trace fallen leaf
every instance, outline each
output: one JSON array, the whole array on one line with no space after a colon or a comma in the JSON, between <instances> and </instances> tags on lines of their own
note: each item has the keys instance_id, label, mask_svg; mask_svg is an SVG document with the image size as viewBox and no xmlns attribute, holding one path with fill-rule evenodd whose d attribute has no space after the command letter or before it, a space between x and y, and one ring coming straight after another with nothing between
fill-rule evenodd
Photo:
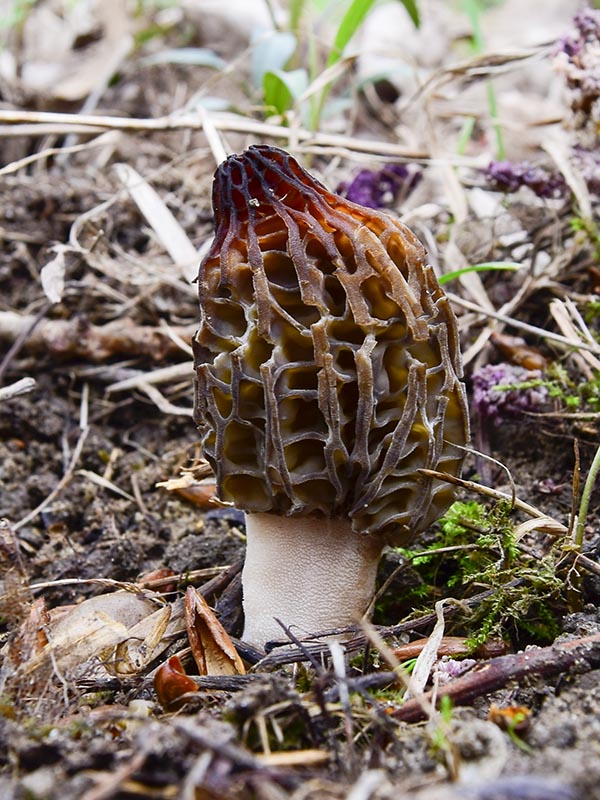
<instances>
[{"instance_id":1,"label":"fallen leaf","mask_svg":"<svg viewBox=\"0 0 600 800\"><path fill-rule=\"evenodd\" d=\"M19 666L40 653L47 644L48 640L44 629L48 624L50 620L44 599L40 598L34 601L31 606L27 617L21 625L14 639L10 642L8 652L12 665Z\"/></svg>"},{"instance_id":2,"label":"fallen leaf","mask_svg":"<svg viewBox=\"0 0 600 800\"><path fill-rule=\"evenodd\" d=\"M186 673L178 656L173 655L156 672L154 678L154 687L160 704L168 711L177 710L185 703L184 695L197 691L197 685Z\"/></svg>"},{"instance_id":3,"label":"fallen leaf","mask_svg":"<svg viewBox=\"0 0 600 800\"><path fill-rule=\"evenodd\" d=\"M182 475L156 484L157 487L165 489L170 492L174 491L193 504L203 508L212 506L216 493L216 484L214 479L205 479L201 481L196 480L189 472Z\"/></svg>"},{"instance_id":4,"label":"fallen leaf","mask_svg":"<svg viewBox=\"0 0 600 800\"><path fill-rule=\"evenodd\" d=\"M192 587L188 587L185 597L185 614L187 631L192 653L201 675L230 675L245 674L244 665L229 636L200 593Z\"/></svg>"},{"instance_id":5,"label":"fallen leaf","mask_svg":"<svg viewBox=\"0 0 600 800\"><path fill-rule=\"evenodd\" d=\"M510 363L516 364L530 370L545 370L548 362L539 350L527 344L525 340L520 337L511 336L497 331L493 331L490 336L490 340Z\"/></svg>"},{"instance_id":6,"label":"fallen leaf","mask_svg":"<svg viewBox=\"0 0 600 800\"><path fill-rule=\"evenodd\" d=\"M38 653L28 660L24 666L24 674L30 674L52 659L64 676L70 678L86 672L91 659L126 637L128 629L121 623L116 621L103 611L90 609L86 617L77 620L70 626L70 615L65 615L64 620L67 624L56 633L51 635L47 645Z\"/></svg>"},{"instance_id":7,"label":"fallen leaf","mask_svg":"<svg viewBox=\"0 0 600 800\"><path fill-rule=\"evenodd\" d=\"M118 591L87 599L78 605L66 608L59 607L50 611L47 629L47 643L33 652L23 664L24 674L30 674L51 659L66 677L70 678L100 667L109 674L135 674L167 647L172 639L173 632L182 629L177 603L166 606L158 606L157 601L140 594L127 591Z\"/></svg>"},{"instance_id":8,"label":"fallen leaf","mask_svg":"<svg viewBox=\"0 0 600 800\"><path fill-rule=\"evenodd\" d=\"M523 733L527 731L531 723L531 709L525 706L517 705L511 705L504 707L500 707L493 703L490 706L487 719L495 724L503 730L512 730L518 733Z\"/></svg>"},{"instance_id":9,"label":"fallen leaf","mask_svg":"<svg viewBox=\"0 0 600 800\"><path fill-rule=\"evenodd\" d=\"M158 655L171 615L171 607L167 605L162 607L132 627L128 629L126 639L100 657L107 669L117 675L134 675L138 673Z\"/></svg>"},{"instance_id":10,"label":"fallen leaf","mask_svg":"<svg viewBox=\"0 0 600 800\"><path fill-rule=\"evenodd\" d=\"M51 303L57 303L61 301L64 292L66 263L65 262L65 253L67 248L60 245L54 248L56 252L56 256L44 265L40 272L40 279L43 291Z\"/></svg>"}]
</instances>

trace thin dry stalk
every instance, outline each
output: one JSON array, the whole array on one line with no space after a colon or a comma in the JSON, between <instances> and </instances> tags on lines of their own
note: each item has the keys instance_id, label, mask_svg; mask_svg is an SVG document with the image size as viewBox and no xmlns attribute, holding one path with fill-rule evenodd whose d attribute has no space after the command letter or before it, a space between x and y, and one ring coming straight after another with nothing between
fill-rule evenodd
<instances>
[{"instance_id":1,"label":"thin dry stalk","mask_svg":"<svg viewBox=\"0 0 600 800\"><path fill-rule=\"evenodd\" d=\"M547 520L548 518L546 514L533 506L515 497L489 487L471 481L448 475L444 473L433 470L422 469L421 472L425 475L436 478L455 485L461 486L470 491L498 500L509 502L515 508L539 520ZM566 533L568 528L555 520L552 520L554 532Z\"/></svg>"},{"instance_id":2,"label":"thin dry stalk","mask_svg":"<svg viewBox=\"0 0 600 800\"><path fill-rule=\"evenodd\" d=\"M555 342L569 349L578 350L586 350L600 355L600 345L582 341L578 338L574 339L568 338L564 336L521 321L497 312L484 308L453 293L447 292L447 295L452 302L461 307L480 314L503 322L510 327L527 332L540 338Z\"/></svg>"},{"instance_id":3,"label":"thin dry stalk","mask_svg":"<svg viewBox=\"0 0 600 800\"><path fill-rule=\"evenodd\" d=\"M117 131L109 131L102 134L90 141L85 143L59 147L47 147L40 151L12 162L0 168L0 177L14 173L39 161L43 161L57 155L70 155L92 149L115 144L119 135Z\"/></svg>"},{"instance_id":4,"label":"thin dry stalk","mask_svg":"<svg viewBox=\"0 0 600 800\"><path fill-rule=\"evenodd\" d=\"M315 146L344 148L351 152L415 160L429 159L429 152L392 143L363 139L358 137L309 131L303 128L294 128L262 122L238 115L226 113L177 114L154 118L134 118L111 116L11 110L0 110L0 136L14 136L76 133L100 133L107 130L119 130L133 132L192 130L203 130L208 118L215 130L241 133L287 141L293 135L298 142ZM466 166L482 166L481 159L463 158L459 156L449 156L444 162Z\"/></svg>"},{"instance_id":5,"label":"thin dry stalk","mask_svg":"<svg viewBox=\"0 0 600 800\"><path fill-rule=\"evenodd\" d=\"M40 504L24 517L13 525L13 529L17 530L30 522L42 512L60 493L73 477L75 469L81 455L85 441L89 433L90 427L83 429L79 437L66 470L64 474L54 489Z\"/></svg>"}]
</instances>

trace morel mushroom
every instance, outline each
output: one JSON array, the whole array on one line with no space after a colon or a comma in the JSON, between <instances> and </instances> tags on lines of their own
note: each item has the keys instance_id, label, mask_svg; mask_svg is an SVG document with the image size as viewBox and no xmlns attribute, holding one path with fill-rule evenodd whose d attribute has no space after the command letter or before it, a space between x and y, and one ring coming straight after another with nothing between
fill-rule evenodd
<instances>
[{"instance_id":1,"label":"morel mushroom","mask_svg":"<svg viewBox=\"0 0 600 800\"><path fill-rule=\"evenodd\" d=\"M455 475L460 472L468 423L456 321L418 239L404 226L384 213L364 208L331 193L282 149L254 145L242 154L230 156L216 171L213 190L216 236L198 274L201 321L194 343L196 379L195 415L205 456L215 470L219 497L246 512L247 552L243 575L245 641L260 645L283 636L278 619L299 636L350 624L364 613L374 590L377 565L384 544L404 545L442 514L453 497L449 484L418 472L423 467Z\"/></svg>"}]
</instances>

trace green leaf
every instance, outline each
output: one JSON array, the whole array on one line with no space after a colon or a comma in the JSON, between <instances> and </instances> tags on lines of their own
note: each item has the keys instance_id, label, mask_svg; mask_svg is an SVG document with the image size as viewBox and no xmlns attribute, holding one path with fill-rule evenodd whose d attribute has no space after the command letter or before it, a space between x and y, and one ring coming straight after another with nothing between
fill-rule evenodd
<instances>
[{"instance_id":1,"label":"green leaf","mask_svg":"<svg viewBox=\"0 0 600 800\"><path fill-rule=\"evenodd\" d=\"M275 70L266 72L263 78L263 87L265 104L276 109L279 114L283 114L293 105L295 101L306 89L308 85L308 76L306 70L300 69L287 72L282 70Z\"/></svg>"},{"instance_id":2,"label":"green leaf","mask_svg":"<svg viewBox=\"0 0 600 800\"><path fill-rule=\"evenodd\" d=\"M282 70L295 52L297 44L296 36L289 32L274 31L267 34L263 34L253 43L252 60L252 78L254 86L258 87L263 86L266 73Z\"/></svg>"}]
</instances>

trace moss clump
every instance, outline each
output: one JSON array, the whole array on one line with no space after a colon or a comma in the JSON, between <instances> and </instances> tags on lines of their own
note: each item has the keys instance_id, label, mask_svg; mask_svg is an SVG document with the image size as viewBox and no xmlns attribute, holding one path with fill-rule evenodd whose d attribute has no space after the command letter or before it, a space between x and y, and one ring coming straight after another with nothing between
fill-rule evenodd
<instances>
[{"instance_id":1,"label":"moss clump","mask_svg":"<svg viewBox=\"0 0 600 800\"><path fill-rule=\"evenodd\" d=\"M475 501L454 503L439 523L436 534L421 548L401 551L422 578L422 584L414 591L412 600L419 615L441 597L450 596L466 599L481 594L485 595L473 608L472 614L461 620L461 631L473 649L494 636L539 643L551 641L559 632L559 620L564 610L564 580L558 572L559 552L554 550L542 557L533 556L520 547L515 537L510 504L501 501L489 509Z\"/></svg>"}]
</instances>

